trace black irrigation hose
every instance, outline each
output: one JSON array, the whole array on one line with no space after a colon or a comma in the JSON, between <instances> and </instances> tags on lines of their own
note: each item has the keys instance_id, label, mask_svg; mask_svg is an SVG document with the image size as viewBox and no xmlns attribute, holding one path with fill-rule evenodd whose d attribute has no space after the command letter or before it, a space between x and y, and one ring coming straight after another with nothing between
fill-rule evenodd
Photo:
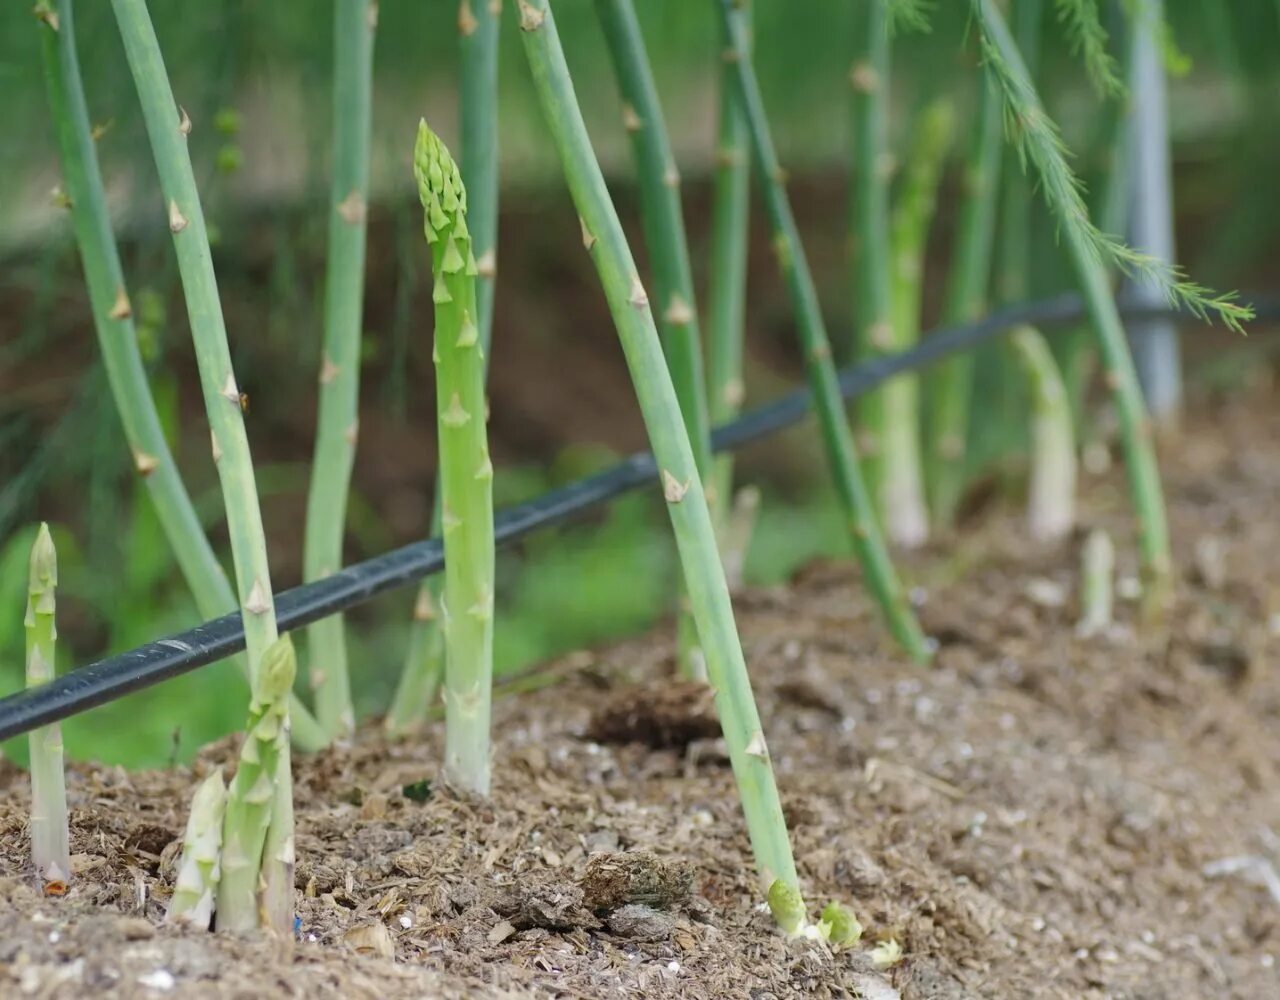
<instances>
[{"instance_id":1,"label":"black irrigation hose","mask_svg":"<svg viewBox=\"0 0 1280 1000\"><path fill-rule=\"evenodd\" d=\"M240 613L234 612L169 637L73 670L49 683L0 699L0 741L101 705L237 653L246 647ZM325 579L276 595L276 611L280 631L291 631L319 619L363 603L380 593L410 584L444 568L443 547L437 538L414 543L349 567ZM860 396L895 374L926 367L949 355L976 346L1018 325L1061 326L1082 321L1086 311L1076 294L1067 294L1000 309L975 323L940 330L922 339L914 349L840 371L841 392L847 400ZM657 466L648 452L633 455L612 468L495 514L496 543L506 545L540 528L556 525L645 484L657 485ZM809 390L798 389L712 432L714 451L731 451L800 422L811 408ZM1121 302L1121 313L1128 318L1181 316L1178 310ZM1280 296L1265 296L1251 300L1260 319L1280 319Z\"/></svg>"}]
</instances>

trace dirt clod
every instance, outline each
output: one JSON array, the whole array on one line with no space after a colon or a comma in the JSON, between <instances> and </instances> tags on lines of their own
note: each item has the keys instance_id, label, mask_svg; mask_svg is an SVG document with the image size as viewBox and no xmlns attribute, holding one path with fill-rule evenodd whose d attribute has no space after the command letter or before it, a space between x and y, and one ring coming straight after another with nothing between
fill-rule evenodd
<instances>
[{"instance_id":1,"label":"dirt clod","mask_svg":"<svg viewBox=\"0 0 1280 1000\"><path fill-rule=\"evenodd\" d=\"M715 705L715 692L709 685L699 682L668 680L660 683L622 687L613 692L594 712L587 731L589 738L602 743L640 743L653 748L683 748L698 740L717 738L721 732Z\"/></svg>"},{"instance_id":2,"label":"dirt clod","mask_svg":"<svg viewBox=\"0 0 1280 1000\"><path fill-rule=\"evenodd\" d=\"M661 910L676 909L689 899L695 870L687 862L665 860L647 851L631 852L593 855L588 861L580 882L584 904L597 913L612 911L631 904L641 904Z\"/></svg>"}]
</instances>

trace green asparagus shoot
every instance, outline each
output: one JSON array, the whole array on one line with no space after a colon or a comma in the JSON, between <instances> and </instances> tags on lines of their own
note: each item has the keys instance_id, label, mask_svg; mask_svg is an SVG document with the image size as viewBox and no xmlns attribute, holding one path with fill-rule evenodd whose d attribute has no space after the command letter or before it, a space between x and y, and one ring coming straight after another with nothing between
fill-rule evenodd
<instances>
[{"instance_id":1,"label":"green asparagus shoot","mask_svg":"<svg viewBox=\"0 0 1280 1000\"><path fill-rule=\"evenodd\" d=\"M492 467L487 444L484 354L476 321L476 265L467 224L467 195L457 166L441 140L423 121L419 126L414 153L414 171L424 212L424 231L431 248L436 322L434 344L445 572L441 610L446 651L446 719L445 778L458 787L484 796L490 789L490 723L492 686L495 541L493 531Z\"/></svg>"},{"instance_id":2,"label":"green asparagus shoot","mask_svg":"<svg viewBox=\"0 0 1280 1000\"><path fill-rule=\"evenodd\" d=\"M221 854L223 825L227 794L221 771L216 769L200 785L193 798L183 841L183 849L166 918L169 922L183 922L207 930L211 924L221 871Z\"/></svg>"},{"instance_id":3,"label":"green asparagus shoot","mask_svg":"<svg viewBox=\"0 0 1280 1000\"><path fill-rule=\"evenodd\" d=\"M1050 348L1043 335L1032 327L1021 327L1012 332L1009 342L1025 373L1031 396L1030 475L1027 504L1028 529L1032 539L1046 542L1060 539L1070 532L1074 524L1077 460L1071 411L1066 389Z\"/></svg>"},{"instance_id":4,"label":"green asparagus shoot","mask_svg":"<svg viewBox=\"0 0 1280 1000\"><path fill-rule=\"evenodd\" d=\"M1114 548L1110 535L1103 529L1093 529L1087 537L1082 552L1080 604L1081 616L1076 629L1081 636L1088 637L1104 631L1111 626L1113 609L1113 582L1115 558Z\"/></svg>"},{"instance_id":5,"label":"green asparagus shoot","mask_svg":"<svg viewBox=\"0 0 1280 1000\"><path fill-rule=\"evenodd\" d=\"M55 722L32 731L29 735L30 767L32 798L30 825L33 865L42 882L67 883L70 879L69 835L62 739L59 724ZM51 682L55 677L57 563L54 545L47 525L42 523L31 551L29 569L28 599L25 618L26 638L26 683L31 687Z\"/></svg>"},{"instance_id":6,"label":"green asparagus shoot","mask_svg":"<svg viewBox=\"0 0 1280 1000\"><path fill-rule=\"evenodd\" d=\"M820 922L826 929L827 940L835 947L847 947L859 942L864 929L852 909L836 901L831 901L824 908L820 916Z\"/></svg>"}]
</instances>

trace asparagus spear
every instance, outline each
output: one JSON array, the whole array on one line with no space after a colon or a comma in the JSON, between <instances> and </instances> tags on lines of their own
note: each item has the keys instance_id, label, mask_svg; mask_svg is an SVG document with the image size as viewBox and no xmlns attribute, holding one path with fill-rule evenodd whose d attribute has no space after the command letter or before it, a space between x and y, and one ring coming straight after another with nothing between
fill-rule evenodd
<instances>
[{"instance_id":1,"label":"asparagus spear","mask_svg":"<svg viewBox=\"0 0 1280 1000\"><path fill-rule=\"evenodd\" d=\"M165 437L140 352L132 309L110 223L77 57L71 0L55 0L36 7L42 29L46 81L73 224L88 286L95 328L109 384L137 472L142 476L162 527L201 615L210 620L237 606L232 586L202 527ZM292 737L296 746L317 751L328 742L325 734L307 708L296 697L291 700ZM248 661L236 658L245 671Z\"/></svg>"},{"instance_id":2,"label":"asparagus spear","mask_svg":"<svg viewBox=\"0 0 1280 1000\"><path fill-rule=\"evenodd\" d=\"M467 224L467 194L457 167L443 143L423 121L419 126L414 155L414 171L425 216L424 232L431 247L436 322L434 345L445 567L445 585L441 606L446 652L446 723L445 776L452 784L485 796L490 789L490 717L492 678L495 540L493 532L492 467L487 444L484 356L476 323L476 263Z\"/></svg>"},{"instance_id":3,"label":"asparagus spear","mask_svg":"<svg viewBox=\"0 0 1280 1000\"><path fill-rule=\"evenodd\" d=\"M500 6L492 0L461 0L458 18L460 61L459 93L462 140L461 172L466 190L471 193L468 220L477 267L476 295L477 317L481 349L487 357L491 336L497 261L496 257L499 190L497 91ZM400 736L421 726L437 692L444 669L444 637L439 626L440 576L433 576L422 582L415 601L408 654L385 724L390 733ZM431 522L431 534L438 535L440 528L440 494L438 482Z\"/></svg>"},{"instance_id":4,"label":"asparagus spear","mask_svg":"<svg viewBox=\"0 0 1280 1000\"><path fill-rule=\"evenodd\" d=\"M241 748L237 770L227 792L222 830L221 875L217 883L216 923L219 930L244 931L259 927L261 909L268 910L272 903L265 897L269 887L261 878L268 828L277 818L272 815L276 798L276 780L288 749L288 697L296 671L296 657L291 639L286 635L275 640L263 654L249 709L245 740ZM264 898L259 900L260 883Z\"/></svg>"},{"instance_id":5,"label":"asparagus spear","mask_svg":"<svg viewBox=\"0 0 1280 1000\"><path fill-rule=\"evenodd\" d=\"M517 0L524 45L538 98L582 224L583 238L601 280L631 374L648 434L661 472L660 478L681 560L686 585L740 796L762 886L766 891L777 882L798 891L797 876L769 756L744 659L704 490L644 288L586 131L548 0Z\"/></svg>"},{"instance_id":6,"label":"asparagus spear","mask_svg":"<svg viewBox=\"0 0 1280 1000\"><path fill-rule=\"evenodd\" d=\"M186 144L192 122L174 99L145 0L111 0L140 101L158 172L186 299L200 379L211 430L213 452L221 484L248 653L251 689L258 691L262 660L278 636L265 539L238 385L233 369L202 208ZM275 920L274 929L282 935L292 932L292 781L287 741L268 783L277 797L276 815L281 825L272 831L264 874L268 904L264 911ZM282 729L289 733L287 710Z\"/></svg>"},{"instance_id":7,"label":"asparagus spear","mask_svg":"<svg viewBox=\"0 0 1280 1000\"><path fill-rule=\"evenodd\" d=\"M733 69L734 92L748 124L756 169L762 179L767 213L773 230L775 250L789 288L802 341L806 365L832 473L856 551L870 587L880 606L890 631L911 657L921 662L928 660L929 648L894 569L878 525L862 475L835 374L828 337L813 282L783 182L783 173L772 143L761 96L748 53L746 26L734 0L720 0L721 19L727 46L724 59Z\"/></svg>"},{"instance_id":8,"label":"asparagus spear","mask_svg":"<svg viewBox=\"0 0 1280 1000\"><path fill-rule=\"evenodd\" d=\"M30 766L32 797L30 826L33 863L37 873L44 882L66 882L70 879L69 838L61 726L56 722L32 731L29 736ZM29 570L28 599L25 618L26 638L26 681L29 688L47 683L55 677L56 624L55 620L57 573L56 552L47 525L42 523L31 551Z\"/></svg>"},{"instance_id":9,"label":"asparagus spear","mask_svg":"<svg viewBox=\"0 0 1280 1000\"><path fill-rule=\"evenodd\" d=\"M1010 346L1023 368L1031 393L1032 412L1030 442L1031 468L1027 507L1028 526L1031 537L1039 541L1055 541L1069 533L1074 523L1077 462L1069 399L1051 350L1042 334L1032 327L1024 326L1013 331L1010 336Z\"/></svg>"},{"instance_id":10,"label":"asparagus spear","mask_svg":"<svg viewBox=\"0 0 1280 1000\"><path fill-rule=\"evenodd\" d=\"M643 227L653 266L655 293L659 302L658 330L700 476L712 488L712 458L700 336L691 265L679 191L680 180L644 42L631 0L597 0L596 4L623 100L624 122L631 137L633 155L639 176ZM689 612L687 598L681 597L678 621L678 660L684 676L705 680L705 662Z\"/></svg>"},{"instance_id":11,"label":"asparagus spear","mask_svg":"<svg viewBox=\"0 0 1280 1000\"><path fill-rule=\"evenodd\" d=\"M183 922L207 930L210 926L221 873L221 847L227 792L220 770L214 770L198 788L193 799L183 842L183 850L166 918L169 922Z\"/></svg>"},{"instance_id":12,"label":"asparagus spear","mask_svg":"<svg viewBox=\"0 0 1280 1000\"><path fill-rule=\"evenodd\" d=\"M321 579L341 568L346 509L358 432L358 403L371 119L372 59L377 0L336 0L334 8L334 152L325 290L324 339L319 374L319 402L315 448L308 495L304 549L304 577L308 582ZM308 627L307 653L309 674L319 720L331 736L347 735L355 728L342 615L331 615Z\"/></svg>"}]
</instances>

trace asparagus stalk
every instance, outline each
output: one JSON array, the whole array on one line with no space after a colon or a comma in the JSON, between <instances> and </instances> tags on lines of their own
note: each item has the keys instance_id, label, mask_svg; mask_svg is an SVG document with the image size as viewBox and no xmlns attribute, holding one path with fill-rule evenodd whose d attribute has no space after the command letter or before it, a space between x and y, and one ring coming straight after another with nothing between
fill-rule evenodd
<instances>
[{"instance_id":1,"label":"asparagus stalk","mask_svg":"<svg viewBox=\"0 0 1280 1000\"><path fill-rule=\"evenodd\" d=\"M929 647L898 579L881 534L862 475L831 358L830 344L813 282L783 182L783 174L771 138L758 85L747 49L747 35L742 13L733 0L719 0L727 49L724 58L732 68L733 91L747 121L756 170L762 179L766 209L773 235L775 250L791 296L829 464L855 548L868 583L881 608L890 631L910 656L922 663L928 659Z\"/></svg>"},{"instance_id":2,"label":"asparagus stalk","mask_svg":"<svg viewBox=\"0 0 1280 1000\"><path fill-rule=\"evenodd\" d=\"M335 0L334 17L333 164L326 273L323 346L319 374L317 432L308 497L304 545L304 578L309 582L324 578L342 567L345 516L358 432L358 407L371 117L372 56L377 7L376 0ZM343 737L355 728L342 615L333 615L311 624L306 637L309 674L319 720L329 734Z\"/></svg>"},{"instance_id":3,"label":"asparagus stalk","mask_svg":"<svg viewBox=\"0 0 1280 1000\"><path fill-rule=\"evenodd\" d=\"M1087 537L1082 553L1081 584L1081 618L1077 626L1077 633L1085 637L1094 635L1110 627L1112 620L1113 597L1114 547L1108 532L1095 528Z\"/></svg>"},{"instance_id":4,"label":"asparagus stalk","mask_svg":"<svg viewBox=\"0 0 1280 1000\"><path fill-rule=\"evenodd\" d=\"M203 213L186 145L191 121L175 102L145 0L111 0L140 101L158 172L186 299L202 390L210 424L213 453L221 484L247 647L251 689L258 691L263 657L278 637L265 540L239 390L233 369ZM292 868L284 860L292 851L292 828L277 828L264 872L270 904L266 911L282 921L273 928L279 933L291 934ZM288 745L286 741L274 775L273 787L282 824L291 818L292 784ZM289 732L289 715L284 712L283 732Z\"/></svg>"},{"instance_id":5,"label":"asparagus stalk","mask_svg":"<svg viewBox=\"0 0 1280 1000\"><path fill-rule=\"evenodd\" d=\"M709 424L717 426L733 421L739 413L745 396L743 361L744 352L746 280L749 236L750 156L745 118L733 92L732 66L722 62L719 75L718 134L714 169L708 317L708 398ZM733 492L733 453L726 453L713 459L713 488L707 491L718 531L723 534L730 519L730 503ZM750 0L742 0L740 14L750 35Z\"/></svg>"},{"instance_id":6,"label":"asparagus stalk","mask_svg":"<svg viewBox=\"0 0 1280 1000\"><path fill-rule=\"evenodd\" d=\"M234 591L201 525L165 437L139 349L131 305L111 227L76 53L72 0L56 0L39 7L46 81L66 189L90 298L94 324L111 391L138 474L142 476L159 521L202 616L212 620L237 605ZM295 697L291 703L294 743L306 751L320 749L328 739L304 705ZM242 668L247 669L247 661L237 658Z\"/></svg>"},{"instance_id":7,"label":"asparagus stalk","mask_svg":"<svg viewBox=\"0 0 1280 1000\"><path fill-rule=\"evenodd\" d=\"M584 241L600 277L636 389L639 405L661 473L660 478L684 572L684 577L716 701L763 890L779 883L798 890L797 876L769 756L744 659L702 482L645 293L584 124L548 0L517 0L523 43L546 124L558 151L571 194L581 220Z\"/></svg>"},{"instance_id":8,"label":"asparagus stalk","mask_svg":"<svg viewBox=\"0 0 1280 1000\"><path fill-rule=\"evenodd\" d=\"M61 727L56 722L32 731L29 736L30 768L32 795L30 827L33 864L43 883L70 881L69 837ZM29 571L28 599L25 617L26 641L26 682L29 688L53 681L55 674L56 631L55 621L57 573L56 552L47 525L42 523L31 551Z\"/></svg>"},{"instance_id":9,"label":"asparagus stalk","mask_svg":"<svg viewBox=\"0 0 1280 1000\"><path fill-rule=\"evenodd\" d=\"M1032 327L1024 326L1014 330L1010 336L1010 345L1022 366L1031 391L1030 476L1027 506L1028 528L1032 538L1044 542L1056 541L1069 533L1074 523L1077 460L1069 400L1051 350L1042 334Z\"/></svg>"},{"instance_id":10,"label":"asparagus stalk","mask_svg":"<svg viewBox=\"0 0 1280 1000\"><path fill-rule=\"evenodd\" d=\"M491 337L495 283L499 189L497 93L500 4L490 0L461 0L458 19L460 58L460 88L462 151L461 170L465 188L471 193L468 220L477 267L477 321L481 350L487 358ZM438 575L423 581L415 601L408 654L385 724L390 733L401 736L422 726L437 692L444 672L444 638L438 622L441 583ZM438 480L431 525L432 535L440 532L440 493Z\"/></svg>"},{"instance_id":11,"label":"asparagus stalk","mask_svg":"<svg viewBox=\"0 0 1280 1000\"><path fill-rule=\"evenodd\" d=\"M642 223L653 267L653 280L659 308L657 316L659 334L701 479L714 491L707 402L696 301L679 189L680 180L644 42L631 0L595 0L623 102L623 121L630 135L633 155L639 176ZM684 676L705 680L705 660L697 645L697 636L685 596L681 597L678 621L678 661ZM708 502L715 504L714 492Z\"/></svg>"},{"instance_id":12,"label":"asparagus stalk","mask_svg":"<svg viewBox=\"0 0 1280 1000\"><path fill-rule=\"evenodd\" d=\"M964 176L964 192L944 307L945 322L952 324L973 322L985 311L995 220L996 196L1001 150L1000 92L990 80L982 80L978 114ZM930 407L927 425L928 480L929 503L934 525L944 529L952 525L965 483L968 436L974 362L971 353L962 353L944 362L930 379Z\"/></svg>"},{"instance_id":13,"label":"asparagus stalk","mask_svg":"<svg viewBox=\"0 0 1280 1000\"><path fill-rule=\"evenodd\" d=\"M193 798L183 842L183 850L166 918L170 922L187 923L206 931L210 926L221 875L221 858L222 836L227 794L221 771L217 769L200 784Z\"/></svg>"},{"instance_id":14,"label":"asparagus stalk","mask_svg":"<svg viewBox=\"0 0 1280 1000\"><path fill-rule=\"evenodd\" d=\"M890 246L892 251L892 351L906 351L918 342L926 246L936 204L937 191L955 125L952 103L942 98L926 107L920 114L901 189L892 213ZM920 447L921 424L918 375L904 373L883 386L885 429L883 441L884 483L883 491L885 531L892 542L907 547L922 545L928 538L928 522Z\"/></svg>"},{"instance_id":15,"label":"asparagus stalk","mask_svg":"<svg viewBox=\"0 0 1280 1000\"><path fill-rule=\"evenodd\" d=\"M894 343L889 208L889 187L893 164L888 142L888 115L890 76L890 44L887 0L869 0L860 5L860 25L855 34L855 53L849 78L852 85L853 167L851 227L852 286L854 290L854 332L858 360L871 361L891 351ZM889 432L885 391L879 390L863 395L857 403L863 473L877 514L883 519L891 508L885 491L886 437Z\"/></svg>"},{"instance_id":16,"label":"asparagus stalk","mask_svg":"<svg viewBox=\"0 0 1280 1000\"><path fill-rule=\"evenodd\" d=\"M269 911L269 886L263 884L263 900L259 899L260 873L264 865L268 827L278 818L272 815L278 801L276 778L282 773L281 763L288 761L288 696L296 671L296 657L291 639L286 635L275 640L263 654L249 709L245 740L241 748L237 770L226 795L222 829L221 871L217 886L216 924L219 930L246 931L259 927L259 908Z\"/></svg>"},{"instance_id":17,"label":"asparagus stalk","mask_svg":"<svg viewBox=\"0 0 1280 1000\"><path fill-rule=\"evenodd\" d=\"M487 444L484 357L476 324L476 264L466 220L467 197L460 173L446 147L424 122L420 122L414 154L414 171L425 216L424 232L431 247L436 325L434 345L446 586L441 604L446 652L446 715L445 776L452 784L478 795L490 793L490 718L492 678L495 543L493 530L492 467Z\"/></svg>"}]
</instances>

